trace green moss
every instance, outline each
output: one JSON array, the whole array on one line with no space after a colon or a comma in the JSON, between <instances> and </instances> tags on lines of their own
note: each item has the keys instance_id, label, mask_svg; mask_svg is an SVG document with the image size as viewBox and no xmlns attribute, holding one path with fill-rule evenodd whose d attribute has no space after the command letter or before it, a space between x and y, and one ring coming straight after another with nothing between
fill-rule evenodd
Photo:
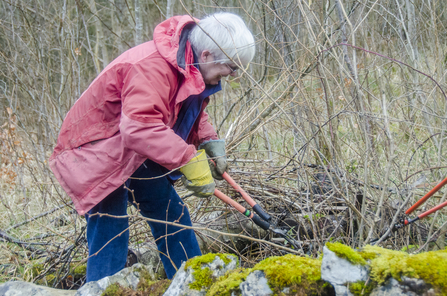
<instances>
[{"instance_id":1,"label":"green moss","mask_svg":"<svg viewBox=\"0 0 447 296\"><path fill-rule=\"evenodd\" d=\"M232 271L221 277L210 287L206 295L209 296L228 296L239 290L239 286L252 271L259 270L263 271L268 281L270 287L276 295L284 295L281 291L284 287L289 287L292 294L306 295L319 294L325 289L324 283L321 279L321 260L301 257L289 254L281 257L276 256L268 258L260 262L251 269L244 269L240 268Z\"/></svg>"},{"instance_id":2,"label":"green moss","mask_svg":"<svg viewBox=\"0 0 447 296\"><path fill-rule=\"evenodd\" d=\"M44 268L43 264L39 263L35 264L34 263L31 269L31 273L33 278L37 277L44 269Z\"/></svg>"},{"instance_id":3,"label":"green moss","mask_svg":"<svg viewBox=\"0 0 447 296\"><path fill-rule=\"evenodd\" d=\"M379 284L383 283L387 278L391 276L397 280L401 280L401 277L404 276L423 279L427 283L431 285L435 288L436 292L442 295L447 295L447 281L444 280L447 278L447 250L435 251L417 254L408 254L404 252L385 249L374 246L365 246L364 251L376 253L377 257L371 261L371 278Z\"/></svg>"},{"instance_id":4,"label":"green moss","mask_svg":"<svg viewBox=\"0 0 447 296\"><path fill-rule=\"evenodd\" d=\"M197 269L197 270L193 272L194 278L194 282L190 283L189 286L191 289L200 290L204 288L210 287L212 285L213 281L212 271L207 267L202 269Z\"/></svg>"},{"instance_id":5,"label":"green moss","mask_svg":"<svg viewBox=\"0 0 447 296\"><path fill-rule=\"evenodd\" d=\"M408 266L413 270L413 274L415 274L426 282L439 289L443 295L447 295L447 250L440 251L435 251L413 255L409 255L407 261Z\"/></svg>"},{"instance_id":6,"label":"green moss","mask_svg":"<svg viewBox=\"0 0 447 296\"><path fill-rule=\"evenodd\" d=\"M230 256L236 258L236 256L229 254L218 254L210 253L202 256L195 257L187 261L185 265L185 270L190 267L193 271L193 274L195 281L188 286L192 289L199 290L205 288L209 288L213 283L215 279L212 275L212 271L208 267L202 268L204 264L208 264L214 261L217 256L226 264L231 262Z\"/></svg>"},{"instance_id":7,"label":"green moss","mask_svg":"<svg viewBox=\"0 0 447 296\"><path fill-rule=\"evenodd\" d=\"M232 260L227 257L229 256L233 257L237 259L237 257L233 255L229 254L219 254L211 253L204 255L195 257L187 261L185 265L186 270L189 266L190 267L194 270L196 270L199 266L200 268L203 264L207 264L213 262L216 256L217 256L226 264L230 263L231 261Z\"/></svg>"},{"instance_id":8,"label":"green moss","mask_svg":"<svg viewBox=\"0 0 447 296\"><path fill-rule=\"evenodd\" d=\"M287 287L294 286L306 291L306 295L319 294L323 288L323 282L321 279L321 260L317 259L307 258L289 254L281 257L276 256L267 258L256 265L252 270L261 270L264 272L270 286L275 293L280 292L282 288Z\"/></svg>"},{"instance_id":9,"label":"green moss","mask_svg":"<svg viewBox=\"0 0 447 296\"><path fill-rule=\"evenodd\" d=\"M239 291L239 286L246 278L253 269L248 269L238 268L227 273L226 275L222 276L211 286L206 295L213 296L229 296L234 291Z\"/></svg>"},{"instance_id":10,"label":"green moss","mask_svg":"<svg viewBox=\"0 0 447 296\"><path fill-rule=\"evenodd\" d=\"M55 283L56 277L54 274L49 274L45 276L45 281L47 282L48 286L52 286Z\"/></svg>"},{"instance_id":11,"label":"green moss","mask_svg":"<svg viewBox=\"0 0 447 296\"><path fill-rule=\"evenodd\" d=\"M117 283L112 284L107 287L100 296L144 296L148 295L155 296L162 296L166 291L170 285L171 281L166 279L157 281L151 281L146 278L141 277L139 282L137 286L137 290L136 291L131 288L124 287ZM146 270L142 269L140 272L144 272Z\"/></svg>"},{"instance_id":12,"label":"green moss","mask_svg":"<svg viewBox=\"0 0 447 296\"><path fill-rule=\"evenodd\" d=\"M366 286L364 281L358 281L360 282L350 283L349 285L349 289L352 294L357 296L364 295L370 295L373 289L374 289L376 285L377 284L370 281Z\"/></svg>"},{"instance_id":13,"label":"green moss","mask_svg":"<svg viewBox=\"0 0 447 296\"><path fill-rule=\"evenodd\" d=\"M417 250L419 247L419 245L407 245L409 246L405 246L400 250L403 251L408 252L413 250Z\"/></svg>"},{"instance_id":14,"label":"green moss","mask_svg":"<svg viewBox=\"0 0 447 296\"><path fill-rule=\"evenodd\" d=\"M338 257L343 258L356 265L358 264L362 265L366 265L367 264L366 260L362 257L362 255L355 251L351 248L348 246L344 245L340 243L326 243L326 247L337 255Z\"/></svg>"},{"instance_id":15,"label":"green moss","mask_svg":"<svg viewBox=\"0 0 447 296\"><path fill-rule=\"evenodd\" d=\"M400 280L401 275L401 271L407 270L407 266L405 258L408 254L398 251L390 250L382 248L375 246L368 246L363 247L363 252L369 253L373 253L377 256L370 262L371 271L370 275L374 281L378 282L378 284L382 284L387 278L391 276L396 279Z\"/></svg>"},{"instance_id":16,"label":"green moss","mask_svg":"<svg viewBox=\"0 0 447 296\"><path fill-rule=\"evenodd\" d=\"M123 296L127 295L127 290L130 290L123 287L119 284L117 283L116 283L109 285L103 292L101 295L102 296Z\"/></svg>"},{"instance_id":17,"label":"green moss","mask_svg":"<svg viewBox=\"0 0 447 296\"><path fill-rule=\"evenodd\" d=\"M147 269L143 268L134 269L139 273L140 280L137 286L137 290L141 294L134 294L137 295L152 295L156 296L159 295L163 295L168 288L172 280L165 279L161 280L154 280L152 275Z\"/></svg>"},{"instance_id":18,"label":"green moss","mask_svg":"<svg viewBox=\"0 0 447 296\"><path fill-rule=\"evenodd\" d=\"M45 276L35 282L36 284L44 286L53 286L54 282L55 284L56 276L52 273L47 273Z\"/></svg>"},{"instance_id":19,"label":"green moss","mask_svg":"<svg viewBox=\"0 0 447 296\"><path fill-rule=\"evenodd\" d=\"M368 252L363 250L362 251L358 251L359 255L360 255L366 260L372 260L376 258L378 256L377 253L372 252Z\"/></svg>"},{"instance_id":20,"label":"green moss","mask_svg":"<svg viewBox=\"0 0 447 296\"><path fill-rule=\"evenodd\" d=\"M171 280L165 279L156 281L144 280L140 279L140 281L137 286L137 290L143 292L143 295L160 296L162 296L166 291L171 283Z\"/></svg>"},{"instance_id":21,"label":"green moss","mask_svg":"<svg viewBox=\"0 0 447 296\"><path fill-rule=\"evenodd\" d=\"M140 282L141 281L149 282L153 281L153 279L151 275L147 269L143 268L134 269L139 273Z\"/></svg>"},{"instance_id":22,"label":"green moss","mask_svg":"<svg viewBox=\"0 0 447 296\"><path fill-rule=\"evenodd\" d=\"M78 265L73 269L73 273L77 275L86 275L86 268L87 268L86 264L82 264L84 265Z\"/></svg>"}]
</instances>

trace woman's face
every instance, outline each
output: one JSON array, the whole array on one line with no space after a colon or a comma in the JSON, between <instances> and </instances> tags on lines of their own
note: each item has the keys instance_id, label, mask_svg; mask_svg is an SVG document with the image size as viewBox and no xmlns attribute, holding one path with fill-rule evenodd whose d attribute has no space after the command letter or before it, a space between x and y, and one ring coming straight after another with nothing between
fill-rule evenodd
<instances>
[{"instance_id":1,"label":"woman's face","mask_svg":"<svg viewBox=\"0 0 447 296\"><path fill-rule=\"evenodd\" d=\"M206 50L202 52L199 58L200 67L200 71L204 80L205 84L217 85L221 78L229 76L236 77L238 67L233 63L225 64L219 63L215 63L212 54Z\"/></svg>"}]
</instances>

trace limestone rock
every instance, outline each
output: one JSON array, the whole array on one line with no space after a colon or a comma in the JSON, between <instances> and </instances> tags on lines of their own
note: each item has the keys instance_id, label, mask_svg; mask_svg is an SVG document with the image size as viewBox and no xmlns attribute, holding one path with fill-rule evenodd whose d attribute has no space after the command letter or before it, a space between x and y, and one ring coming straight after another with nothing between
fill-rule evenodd
<instances>
[{"instance_id":1,"label":"limestone rock","mask_svg":"<svg viewBox=\"0 0 447 296\"><path fill-rule=\"evenodd\" d=\"M7 296L67 296L71 296L75 295L76 291L72 290L60 290L38 285L32 283L20 281L8 281L0 286L0 295Z\"/></svg>"},{"instance_id":2,"label":"limestone rock","mask_svg":"<svg viewBox=\"0 0 447 296\"><path fill-rule=\"evenodd\" d=\"M156 276L161 279L167 278L165 272L164 267L161 261L159 253L156 246L153 244L144 244L131 248L131 249L135 254L137 258L138 262L144 265L152 267L152 269Z\"/></svg>"},{"instance_id":3,"label":"limestone rock","mask_svg":"<svg viewBox=\"0 0 447 296\"><path fill-rule=\"evenodd\" d=\"M267 279L266 279L263 271L257 270L250 273L247 277L244 282L241 283L239 287L241 292L241 296L263 296L272 295L273 291L269 287Z\"/></svg>"},{"instance_id":4,"label":"limestone rock","mask_svg":"<svg viewBox=\"0 0 447 296\"><path fill-rule=\"evenodd\" d=\"M402 277L402 281L400 282L393 278L386 281L384 285L377 287L371 292L370 296L415 296L419 295L430 296L434 296L435 294L434 290L429 287L423 280L405 277Z\"/></svg>"},{"instance_id":5,"label":"limestone rock","mask_svg":"<svg viewBox=\"0 0 447 296\"><path fill-rule=\"evenodd\" d=\"M353 294L346 288L346 283L353 283L359 281L366 281L368 277L368 270L366 267L359 265L355 265L351 263L347 260L343 258L339 258L335 253L331 251L325 246L323 249L323 259L321 267L321 278L326 281L332 284L334 288L337 295L349 296Z\"/></svg>"},{"instance_id":6,"label":"limestone rock","mask_svg":"<svg viewBox=\"0 0 447 296\"><path fill-rule=\"evenodd\" d=\"M78 290L75 296L97 296L101 295L104 290L111 284L117 283L124 287L129 288L136 289L138 284L140 280L141 271L144 270L148 272L152 280L155 280L155 276L153 270L149 267L139 263L138 263L130 267L122 270L114 275L104 278L98 281L88 283Z\"/></svg>"},{"instance_id":7,"label":"limestone rock","mask_svg":"<svg viewBox=\"0 0 447 296\"><path fill-rule=\"evenodd\" d=\"M415 293L410 291L405 292L402 288L398 281L393 278L390 278L386 283L385 285L375 288L370 295L371 296L392 296L390 295L397 296L415 296L419 295Z\"/></svg>"},{"instance_id":8,"label":"limestone rock","mask_svg":"<svg viewBox=\"0 0 447 296\"><path fill-rule=\"evenodd\" d=\"M179 269L175 275L170 286L166 292L165 292L164 296L204 296L207 292L205 289L199 290L192 289L188 286L196 280L193 275L194 271L190 266L185 270L186 261L184 262ZM217 255L212 262L202 264L201 269L209 268L214 278L218 278L226 273L227 271L235 269L238 265L237 257L228 255L227 257L231 261L227 264Z\"/></svg>"}]
</instances>

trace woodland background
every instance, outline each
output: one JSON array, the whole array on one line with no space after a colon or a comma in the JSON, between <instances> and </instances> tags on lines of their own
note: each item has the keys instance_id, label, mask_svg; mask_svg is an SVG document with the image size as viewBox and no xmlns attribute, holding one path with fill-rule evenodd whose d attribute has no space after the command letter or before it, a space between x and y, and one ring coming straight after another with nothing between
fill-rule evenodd
<instances>
[{"instance_id":1,"label":"woodland background","mask_svg":"<svg viewBox=\"0 0 447 296\"><path fill-rule=\"evenodd\" d=\"M223 1L137 0L0 0L0 266L0 282L15 279L38 281L53 272L53 279L47 285L67 287L72 265L83 265L87 254L83 218L76 214L70 200L60 187L49 169L48 162L65 114L89 84L110 61L129 48L151 39L154 27L169 16L188 13L199 18L217 11L235 12L244 19L255 36L257 55L248 68L239 72L241 77L222 81L223 91L213 97L207 110L220 137L226 139L231 175L281 223L293 225L291 233L303 243L300 252L317 257L326 241L339 241L354 247L361 247L374 238L383 236L409 206L446 177L447 168L445 143L447 123L446 95L447 31L447 3L442 0L270 0ZM380 244L389 248L417 252L445 247L447 226L446 209L395 233ZM250 265L264 258L284 251L264 242L270 241L287 248L286 242L265 235L240 249L217 239L211 247L216 251L226 248L240 255L243 264ZM232 211L215 198L205 201L192 197L179 185L179 191L189 205L193 219L207 229L214 220L202 218L211 214ZM143 219L130 209L132 244L151 243L150 231ZM446 190L441 190L422 207L427 209L446 200ZM219 183L220 189L237 197L224 183ZM253 236L253 232L246 230L245 236Z\"/></svg>"}]
</instances>

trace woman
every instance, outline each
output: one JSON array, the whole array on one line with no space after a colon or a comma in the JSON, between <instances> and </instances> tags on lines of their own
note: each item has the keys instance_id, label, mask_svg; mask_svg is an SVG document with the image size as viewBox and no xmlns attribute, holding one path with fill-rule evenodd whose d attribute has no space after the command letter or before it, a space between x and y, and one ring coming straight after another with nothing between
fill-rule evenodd
<instances>
[{"instance_id":1,"label":"woman","mask_svg":"<svg viewBox=\"0 0 447 296\"><path fill-rule=\"evenodd\" d=\"M129 237L127 213L127 201L131 202L144 217L191 226L189 212L172 186L173 182L183 175L184 185L198 196L208 197L215 191L213 176L220 179L227 166L224 140L219 140L204 110L209 100L209 96L220 90L221 77L236 76L238 67L248 64L254 56L254 38L240 17L229 13L217 13L199 21L188 16L175 16L161 23L155 28L153 40L130 49L122 54L105 68L71 108L63 122L56 146L50 160L50 166L61 185L74 202L77 212L87 218L87 237L89 252L87 264L87 281L95 281L118 272L125 266ZM172 278L182 262L201 253L193 231L160 223L149 222L154 237L168 278ZM205 153L215 159L216 167L209 168ZM174 170L181 167L180 172Z\"/></svg>"}]
</instances>

